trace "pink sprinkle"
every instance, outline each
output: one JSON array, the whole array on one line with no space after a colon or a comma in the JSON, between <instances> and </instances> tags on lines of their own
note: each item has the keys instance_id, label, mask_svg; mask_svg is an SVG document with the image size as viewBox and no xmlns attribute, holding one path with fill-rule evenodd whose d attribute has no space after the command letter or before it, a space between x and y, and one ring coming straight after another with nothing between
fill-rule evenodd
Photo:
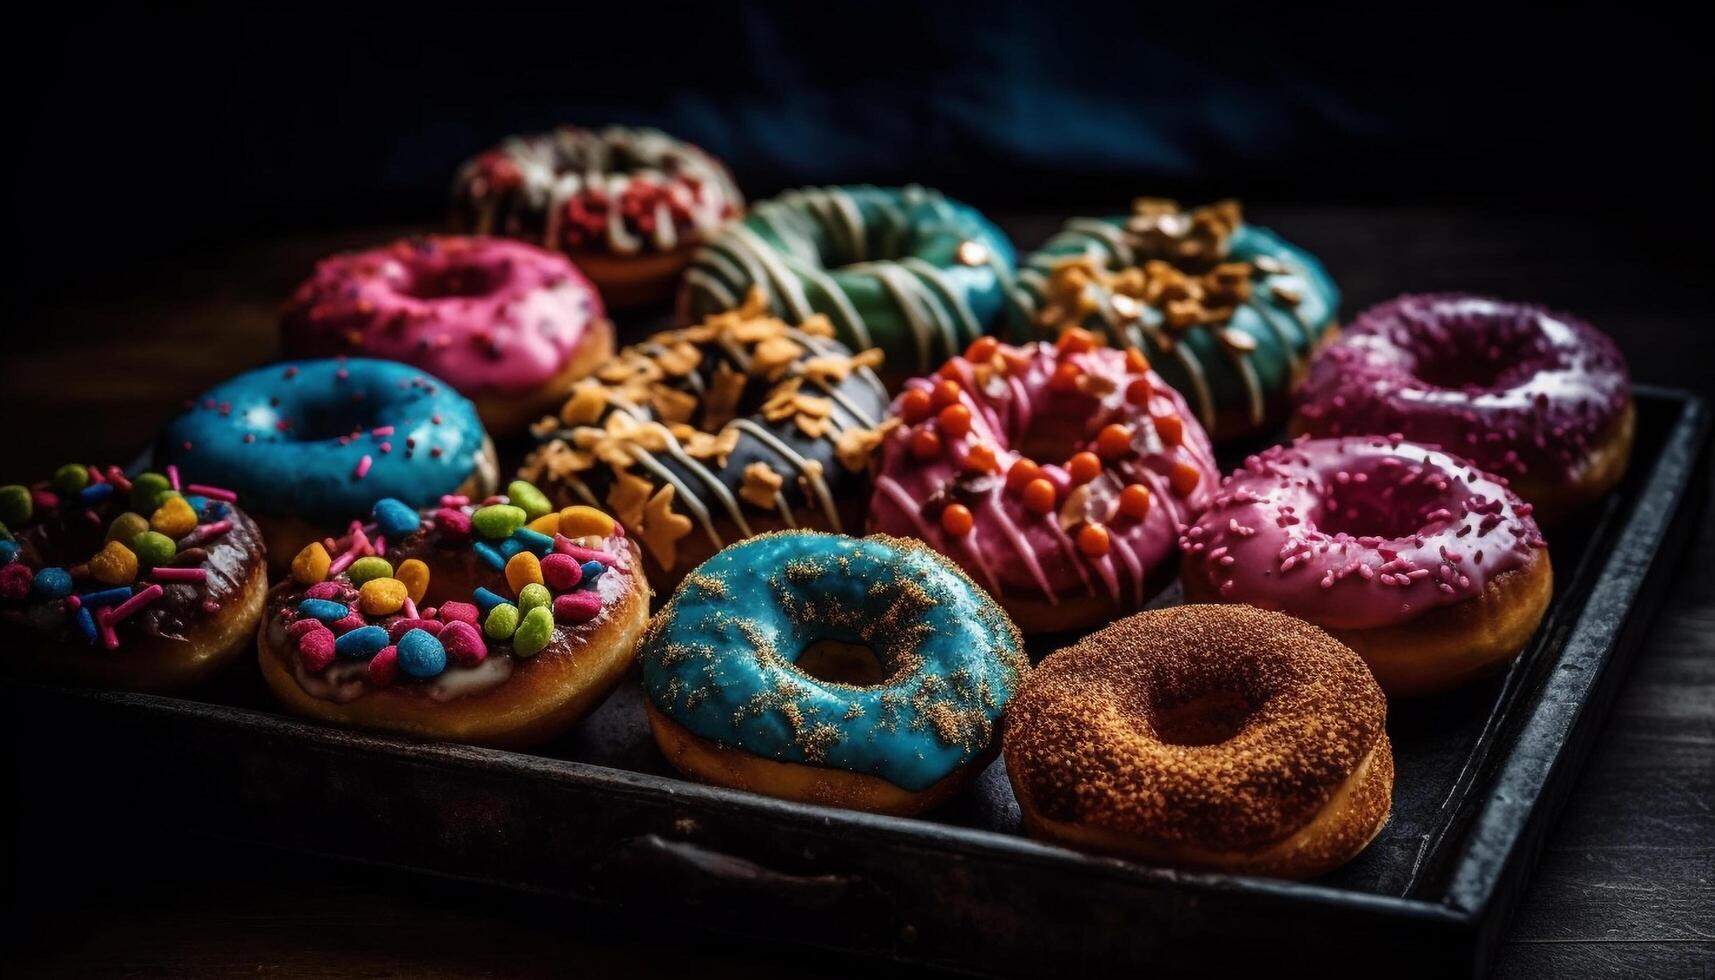
<instances>
[{"instance_id":1,"label":"pink sprinkle","mask_svg":"<svg viewBox=\"0 0 1715 980\"><path fill-rule=\"evenodd\" d=\"M449 494L441 497L439 503L441 507L446 507L453 508L467 506L469 503L469 498L464 495Z\"/></svg>"},{"instance_id":2,"label":"pink sprinkle","mask_svg":"<svg viewBox=\"0 0 1715 980\"><path fill-rule=\"evenodd\" d=\"M377 437L391 436L394 433L395 427L390 426L383 426L372 429L370 435Z\"/></svg>"},{"instance_id":3,"label":"pink sprinkle","mask_svg":"<svg viewBox=\"0 0 1715 980\"><path fill-rule=\"evenodd\" d=\"M75 594L67 596L64 601L68 610L75 611L81 607L82 603L81 597Z\"/></svg>"},{"instance_id":4,"label":"pink sprinkle","mask_svg":"<svg viewBox=\"0 0 1715 980\"><path fill-rule=\"evenodd\" d=\"M618 564L619 560L617 556L611 553L583 547L573 543L571 539L556 534L555 541L555 552L568 555L581 562L594 560L611 567Z\"/></svg>"},{"instance_id":5,"label":"pink sprinkle","mask_svg":"<svg viewBox=\"0 0 1715 980\"><path fill-rule=\"evenodd\" d=\"M230 531L233 526L231 520L224 520L200 526L180 540L179 544L181 548L194 546L215 538Z\"/></svg>"},{"instance_id":6,"label":"pink sprinkle","mask_svg":"<svg viewBox=\"0 0 1715 980\"><path fill-rule=\"evenodd\" d=\"M207 575L206 570L198 568L158 567L150 571L150 577L156 581L169 582L199 582L206 581Z\"/></svg>"},{"instance_id":7,"label":"pink sprinkle","mask_svg":"<svg viewBox=\"0 0 1715 980\"><path fill-rule=\"evenodd\" d=\"M354 470L354 478L359 479L364 478L369 471L373 463L373 459L370 455L366 454L361 457Z\"/></svg>"},{"instance_id":8,"label":"pink sprinkle","mask_svg":"<svg viewBox=\"0 0 1715 980\"><path fill-rule=\"evenodd\" d=\"M233 491L223 488L199 484L190 484L185 489L187 493L225 502L236 502L237 494Z\"/></svg>"},{"instance_id":9,"label":"pink sprinkle","mask_svg":"<svg viewBox=\"0 0 1715 980\"><path fill-rule=\"evenodd\" d=\"M111 650L117 648L119 644L117 635L112 626L104 622L98 623L104 647Z\"/></svg>"},{"instance_id":10,"label":"pink sprinkle","mask_svg":"<svg viewBox=\"0 0 1715 980\"><path fill-rule=\"evenodd\" d=\"M163 593L163 588L157 584L153 584L134 594L121 604L103 610L99 616L105 625L110 626L122 621L142 608L159 598Z\"/></svg>"},{"instance_id":11,"label":"pink sprinkle","mask_svg":"<svg viewBox=\"0 0 1715 980\"><path fill-rule=\"evenodd\" d=\"M132 489L130 481L126 478L118 466L110 466L107 471L108 481L112 483L120 493L129 493Z\"/></svg>"},{"instance_id":12,"label":"pink sprinkle","mask_svg":"<svg viewBox=\"0 0 1715 980\"><path fill-rule=\"evenodd\" d=\"M166 474L173 490L177 491L182 489L181 485L179 472L177 466L170 464L166 466Z\"/></svg>"},{"instance_id":13,"label":"pink sprinkle","mask_svg":"<svg viewBox=\"0 0 1715 980\"><path fill-rule=\"evenodd\" d=\"M410 597L406 596L403 602L402 610L405 618L414 620L420 618L416 605Z\"/></svg>"},{"instance_id":14,"label":"pink sprinkle","mask_svg":"<svg viewBox=\"0 0 1715 980\"><path fill-rule=\"evenodd\" d=\"M390 453L392 449L392 444L389 442L381 442L378 447L379 451L384 454Z\"/></svg>"}]
</instances>

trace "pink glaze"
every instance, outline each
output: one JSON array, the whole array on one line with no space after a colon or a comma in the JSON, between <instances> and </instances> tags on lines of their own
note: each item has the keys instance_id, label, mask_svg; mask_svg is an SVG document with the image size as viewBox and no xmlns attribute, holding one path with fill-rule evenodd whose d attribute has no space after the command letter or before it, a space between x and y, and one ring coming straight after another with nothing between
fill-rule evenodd
<instances>
[{"instance_id":1,"label":"pink glaze","mask_svg":"<svg viewBox=\"0 0 1715 980\"><path fill-rule=\"evenodd\" d=\"M318 263L314 275L299 287L283 313L281 328L285 351L291 357L364 356L400 361L424 369L467 394L526 389L546 383L560 372L605 315L602 303L587 279L563 256L510 240L445 236L400 241L368 251L333 256Z\"/></svg>"},{"instance_id":2,"label":"pink glaze","mask_svg":"<svg viewBox=\"0 0 1715 980\"><path fill-rule=\"evenodd\" d=\"M1251 457L1223 483L1210 508L1186 531L1180 543L1185 553L1185 575L1202 577L1226 599L1287 613L1328 628L1363 629L1405 623L1432 609L1473 599L1498 575L1520 567L1543 542L1530 509L1500 481L1458 457L1393 437L1301 440Z\"/></svg>"},{"instance_id":3,"label":"pink glaze","mask_svg":"<svg viewBox=\"0 0 1715 980\"><path fill-rule=\"evenodd\" d=\"M1298 396L1298 428L1314 436L1331 436L1399 432L1414 441L1459 453L1486 470L1515 480L1526 474L1571 480L1580 476L1594 449L1607 437L1631 400L1626 364L1610 339L1582 321L1537 307L1457 294L1404 296L1366 311L1317 357Z\"/></svg>"},{"instance_id":4,"label":"pink glaze","mask_svg":"<svg viewBox=\"0 0 1715 980\"><path fill-rule=\"evenodd\" d=\"M922 539L953 560L998 597L1010 594L1047 598L1053 604L1082 595L1104 595L1125 606L1140 608L1171 574L1166 565L1175 557L1178 529L1207 505L1219 476L1210 441L1181 396L1150 370L1133 371L1122 351L1106 348L1063 354L1047 343L1001 348L990 362L979 365L959 356L943 367L939 378L909 380L904 389L930 391L941 378L955 377L962 386L960 401L974 416L969 434L942 440L942 454L926 462L911 452L912 437L919 429L943 430L937 417L895 428L884 443L868 521L871 530ZM1110 422L1132 427L1132 451L1105 464L1099 477L1077 488L1064 465L1076 451L1093 450L1096 435ZM1044 515L1028 510L1018 490L1007 488L1006 475L1026 451L1036 452L1045 478L1057 488L1055 509ZM1141 520L1116 513L1119 493L1134 482L1149 489L1151 504ZM951 534L940 525L940 508L954 500L970 508L974 521L967 535ZM1077 547L1077 534L1088 522L1105 526L1111 545L1106 554L1092 557ZM971 474L959 464L979 442L992 448L998 464L994 473ZM1063 358L1083 372L1076 390L1055 391L1048 382ZM1181 420L1180 445L1165 445L1153 419L1170 415ZM1147 377L1151 391L1142 406L1127 400L1128 386ZM892 417L904 419L904 393L891 406ZM1195 485L1174 489L1175 470L1183 481L1194 472Z\"/></svg>"}]
</instances>

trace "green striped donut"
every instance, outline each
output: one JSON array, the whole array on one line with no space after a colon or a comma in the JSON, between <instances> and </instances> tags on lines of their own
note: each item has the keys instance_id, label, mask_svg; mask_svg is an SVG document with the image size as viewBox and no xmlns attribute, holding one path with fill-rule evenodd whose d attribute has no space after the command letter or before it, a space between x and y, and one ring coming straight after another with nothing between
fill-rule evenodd
<instances>
[{"instance_id":1,"label":"green striped donut","mask_svg":"<svg viewBox=\"0 0 1715 980\"><path fill-rule=\"evenodd\" d=\"M980 213L935 191L913 186L897 189L849 186L798 189L755 205L744 219L730 224L694 253L681 294L681 313L688 321L740 306L751 288L762 289L772 313L796 325L819 313L829 317L840 340L855 350L879 348L887 355L883 370L891 377L926 373L1004 320L1016 259L1011 242Z\"/></svg>"},{"instance_id":2,"label":"green striped donut","mask_svg":"<svg viewBox=\"0 0 1715 980\"><path fill-rule=\"evenodd\" d=\"M1131 215L1070 220L1020 270L1011 332L1020 340L1051 336L1074 324L1143 350L1161 376L1184 396L1216 440L1244 437L1280 424L1287 412L1289 395L1317 346L1334 330L1339 291L1316 258L1260 227L1245 224L1236 201L1186 211L1171 202L1140 198Z\"/></svg>"}]
</instances>

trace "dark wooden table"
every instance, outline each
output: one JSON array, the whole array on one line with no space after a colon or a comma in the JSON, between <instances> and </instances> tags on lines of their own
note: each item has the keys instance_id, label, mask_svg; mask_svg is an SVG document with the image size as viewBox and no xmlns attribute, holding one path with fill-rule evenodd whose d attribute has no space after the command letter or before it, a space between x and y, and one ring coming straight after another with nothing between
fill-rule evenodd
<instances>
[{"instance_id":1,"label":"dark wooden table","mask_svg":"<svg viewBox=\"0 0 1715 980\"><path fill-rule=\"evenodd\" d=\"M793 949L768 948L652 919L648 907L602 912L544 897L488 891L226 843L220 827L161 827L147 820L148 800L135 800L109 814L60 814L53 800L23 798L7 811L10 913L5 918L4 968L8 976L684 976L872 975L878 967ZM1705 515L1689 559L1675 581L1508 933L1495 973L1503 977L1715 977L1715 523ZM44 298L14 320L12 348L0 363L0 415L8 426L0 483L33 478L66 460L129 459L181 400L274 352L273 321L278 304L319 254L376 241L397 230L376 228L235 244L215 243L178 262L124 270L73 295ZM1707 249L1617 213L1444 207L1275 206L1255 209L1255 217L1322 255L1345 291L1347 312L1408 290L1466 289L1540 301L1579 312L1617 337L1639 379L1715 392L1715 348ZM1001 222L1021 243L1038 243L1055 224L1051 218L1003 215Z\"/></svg>"}]
</instances>

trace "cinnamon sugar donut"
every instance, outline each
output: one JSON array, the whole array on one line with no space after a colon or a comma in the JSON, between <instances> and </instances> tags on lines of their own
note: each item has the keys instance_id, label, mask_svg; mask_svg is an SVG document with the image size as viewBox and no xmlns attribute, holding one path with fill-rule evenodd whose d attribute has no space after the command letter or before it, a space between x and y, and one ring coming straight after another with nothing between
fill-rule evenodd
<instances>
[{"instance_id":1,"label":"cinnamon sugar donut","mask_svg":"<svg viewBox=\"0 0 1715 980\"><path fill-rule=\"evenodd\" d=\"M1291 878L1318 876L1354 858L1374 838L1389 817L1394 769L1383 694L1360 657L1319 629L1293 617L1242 606L1193 605L1139 613L1051 655L1029 674L1007 710L1003 747L1009 773L1029 834L1079 848L1175 866Z\"/></svg>"}]
</instances>

